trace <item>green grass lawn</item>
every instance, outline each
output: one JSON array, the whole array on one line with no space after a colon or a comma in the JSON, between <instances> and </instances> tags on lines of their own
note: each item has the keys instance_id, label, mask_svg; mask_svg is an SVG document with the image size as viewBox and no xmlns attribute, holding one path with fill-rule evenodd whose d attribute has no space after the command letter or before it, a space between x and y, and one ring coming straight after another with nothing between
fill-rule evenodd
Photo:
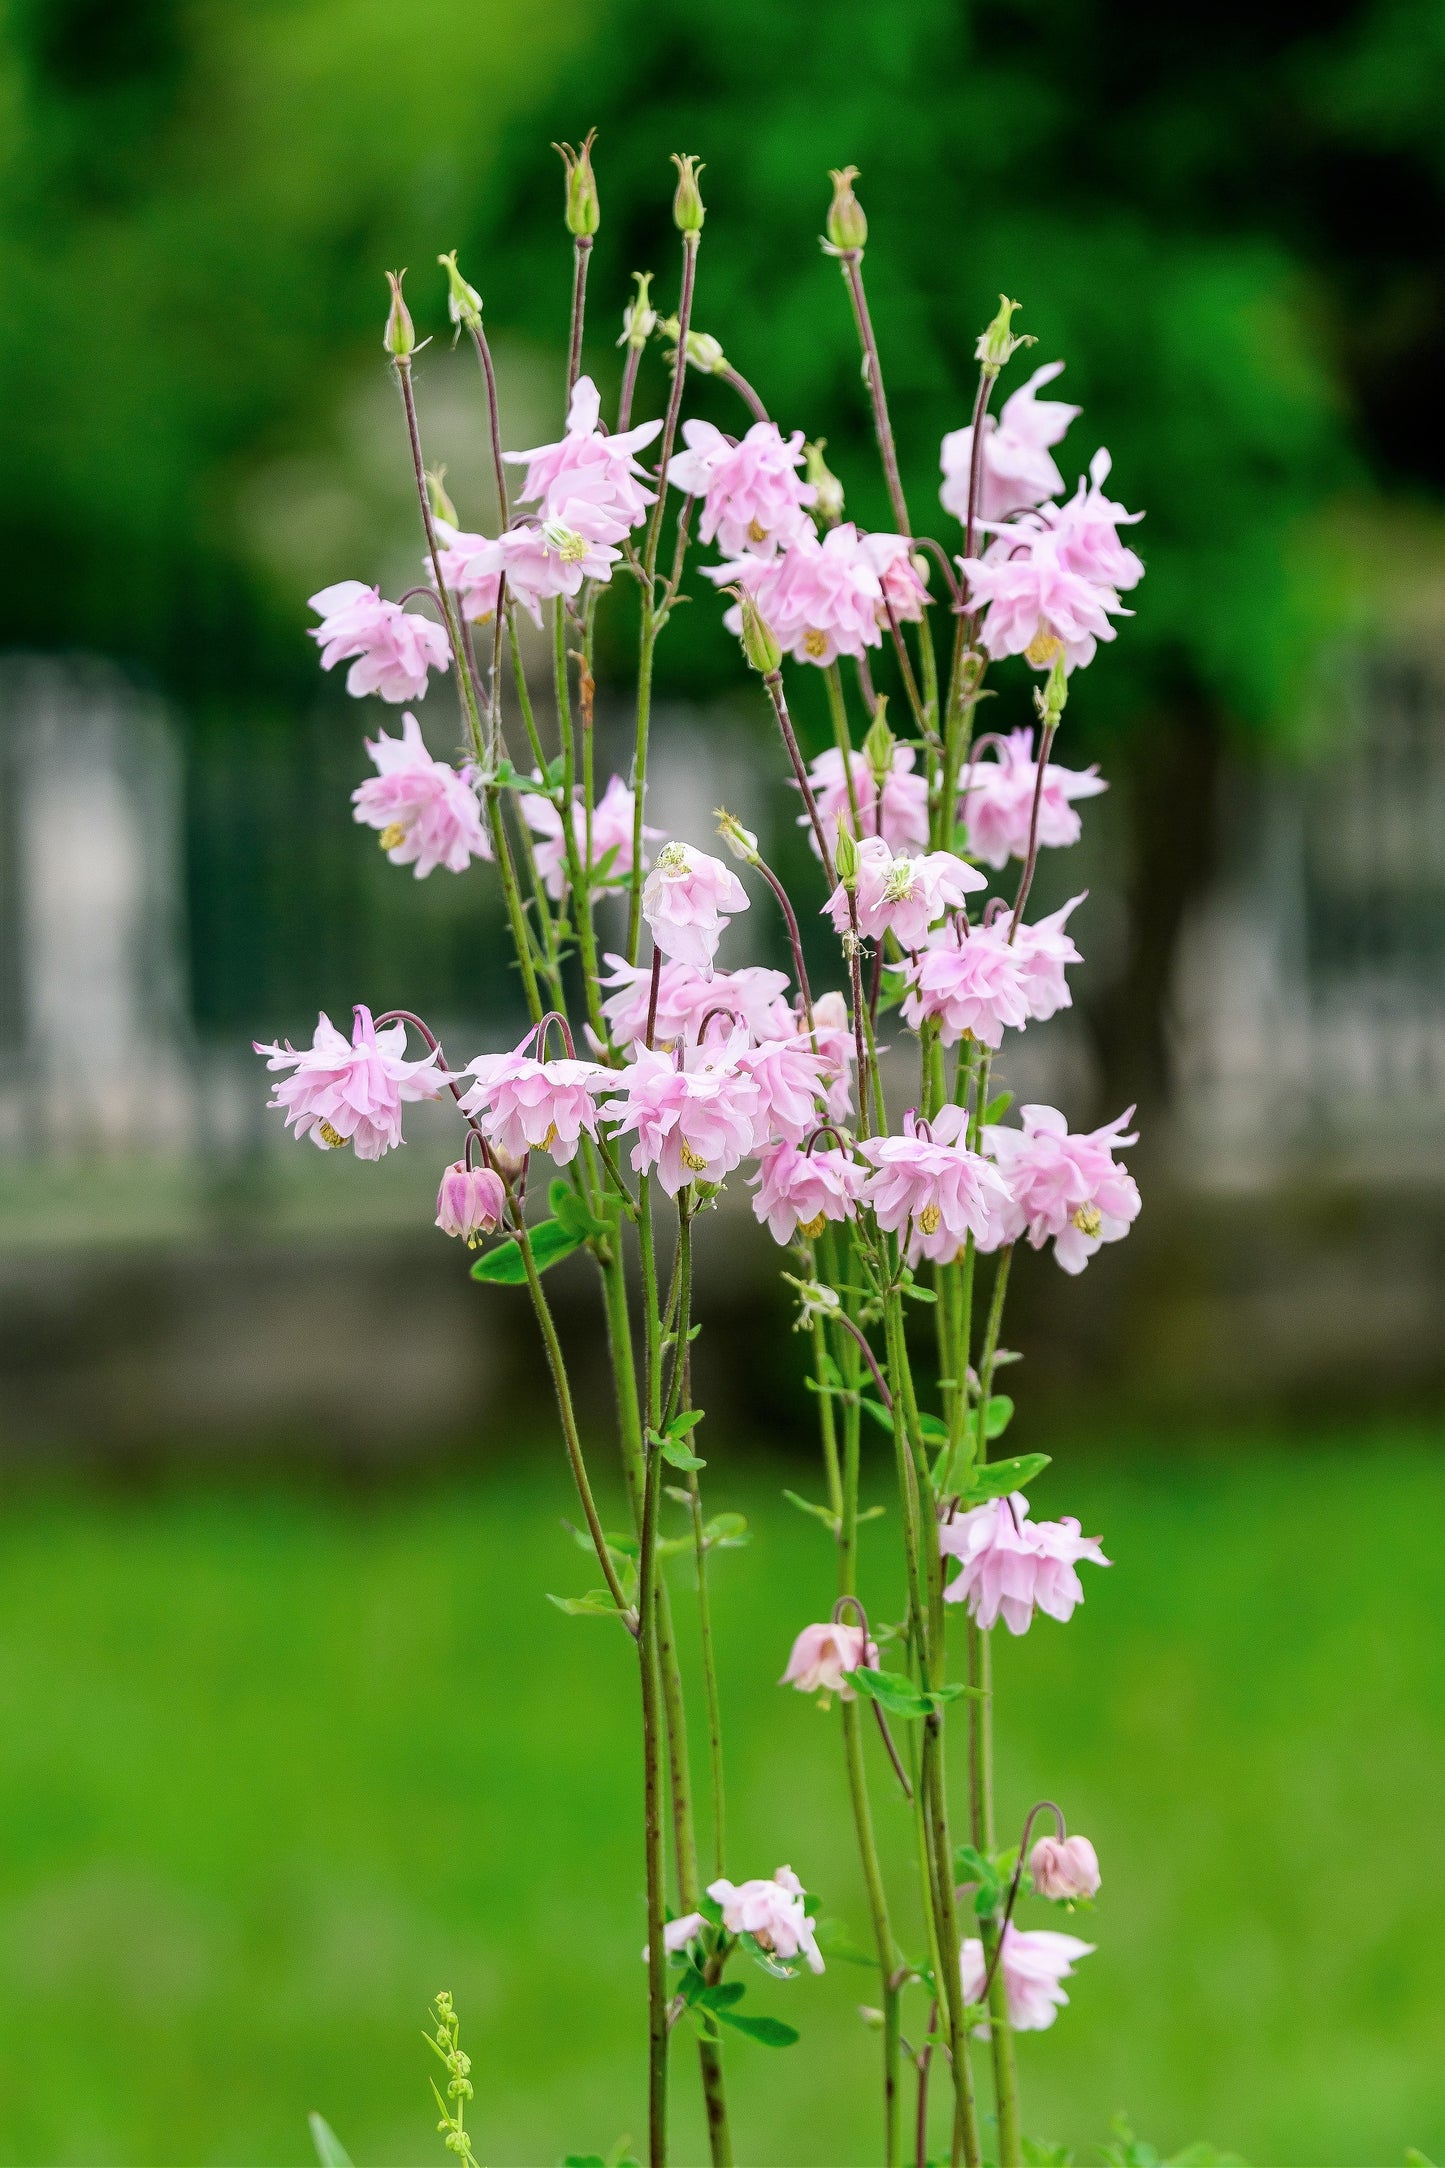
<instances>
[{"instance_id":1,"label":"green grass lawn","mask_svg":"<svg viewBox=\"0 0 1445 2168\"><path fill-rule=\"evenodd\" d=\"M475 2062L478 2150L492 2168L607 2147L642 2126L643 1931L632 1661L616 1627L562 1617L542 1592L586 1588L590 1569L557 1527L569 1504L560 1464L507 1479L380 1496L182 1489L127 1499L10 1490L0 1536L0 2158L25 2163L304 2162L307 2109L322 2108L360 2163L440 2161L420 2029L433 1990L453 1990ZM1445 1786L1445 1457L1422 1433L1315 1451L1242 1444L1218 1461L1167 1445L1109 1467L1095 1451L1039 1490L1043 1509L1077 1511L1118 1564L1088 1575L1084 1610L999 1651L1004 1816L1047 1791L1099 1845L1106 1885L1084 1932L1098 1942L1053 2033L1022 2042L1027 2128L1086 2148L1121 2107L1162 2150L1205 2136L1256 2163L1400 2163L1408 2144L1445 2155L1445 2007L1440 1960L1445 1854L1434 1836ZM861 1938L865 1921L843 1803L837 1718L774 1686L795 1628L827 1609L832 1569L826 1537L778 1498L797 1471L730 1478L715 1446L709 1504L748 1512L757 1540L716 1568L735 1879L790 1861ZM751 1999L802 2028L797 2049L729 2048L740 2157L765 2164L861 2162L875 2152L874 2043L855 2015L871 1976L837 1963L822 1981L758 1982ZM679 2160L700 2158L690 2057L677 2060ZM880 1780L877 1811L892 1844L906 1839Z\"/></svg>"}]
</instances>

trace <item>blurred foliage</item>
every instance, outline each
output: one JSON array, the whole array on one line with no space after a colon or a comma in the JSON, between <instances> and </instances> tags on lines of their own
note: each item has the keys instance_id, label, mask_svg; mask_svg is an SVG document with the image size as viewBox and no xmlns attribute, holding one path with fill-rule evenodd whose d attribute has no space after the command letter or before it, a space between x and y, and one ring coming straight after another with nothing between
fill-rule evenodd
<instances>
[{"instance_id":1,"label":"blurred foliage","mask_svg":"<svg viewBox=\"0 0 1445 2168\"><path fill-rule=\"evenodd\" d=\"M1131 0L838 0L825 12L760 0L701 10L665 0L412 1L10 0L0 20L5 183L0 209L0 486L7 565L0 633L13 642L86 645L144 662L192 700L309 682L295 594L282 596L246 522L247 491L275 460L325 441L360 366L372 367L384 267L409 261L418 320L442 327L436 250L458 241L495 325L558 344L569 276L552 139L599 124L603 222L593 273L592 364L605 375L628 272L649 263L674 283L668 152L689 147L709 161L698 321L721 334L784 424L826 434L860 518L880 520L852 333L835 269L816 252L829 164L859 163L872 232L867 271L918 524L934 524L937 437L966 417L973 339L1001 287L1022 297L1039 358L1068 357L1067 393L1087 403L1070 469L1102 438L1115 451L1119 493L1150 510L1140 621L1081 702L1137 715L1181 670L1228 712L1266 724L1286 708L1300 662L1340 607L1342 584L1321 509L1347 489L1439 486L1445 454L1431 411L1445 335L1437 256L1445 167L1438 122L1445 58L1441 0L1213 8L1207 22ZM668 644L674 682L711 678L726 650L708 610Z\"/></svg>"}]
</instances>

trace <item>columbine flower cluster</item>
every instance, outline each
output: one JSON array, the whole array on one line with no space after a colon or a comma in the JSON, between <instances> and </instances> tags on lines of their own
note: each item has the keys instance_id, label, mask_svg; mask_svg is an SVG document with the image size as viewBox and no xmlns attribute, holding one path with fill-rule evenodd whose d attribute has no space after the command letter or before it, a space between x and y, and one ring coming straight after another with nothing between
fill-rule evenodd
<instances>
[{"instance_id":1,"label":"columbine flower cluster","mask_svg":"<svg viewBox=\"0 0 1445 2168\"><path fill-rule=\"evenodd\" d=\"M1007 300L979 340L974 418L943 439L941 504L963 530L962 548L916 534L908 513L862 278L868 225L848 168L835 175L825 241L849 294L892 513L885 532L845 520L843 486L799 428L786 433L692 315L704 211L695 159L677 159L678 315L662 323L643 274L623 320L623 393L614 418L581 366L588 259L600 215L591 140L563 150L575 274L568 404L557 440L497 457L496 498L515 507L494 535L470 531L421 460L412 324L396 278L385 343L404 400L426 551L424 584L396 602L352 579L313 596L323 668L347 661L350 694L420 704L433 674L448 673L460 701L461 751L439 758L412 710L366 745L376 772L353 791L354 814L416 878L483 865L501 890L531 1021L519 1042L452 1067L420 1019L357 1008L350 1042L322 1015L311 1048L263 1045L288 1127L369 1160L401 1145L404 1105L450 1093L464 1146L439 1177L437 1228L480 1252L473 1276L525 1283L539 1322L601 1588L562 1607L619 1619L640 1656L652 2159L664 2157L668 2042L684 2010L694 2021L715 2160L730 2158L720 2039L727 2027L780 2043L791 2028L740 2013L724 1967L749 1956L771 1974L824 1969L817 1922L799 1877L702 1881L686 1756L676 1751L685 1687L662 1562L687 1549L704 1605L713 1554L744 1540L737 1515L704 1516L693 1437L694 1227L734 1176L790 1264L819 1419L827 1502L796 1500L828 1533L838 1584L833 1616L798 1630L782 1682L838 1710L879 1980L886 2157L899 2159L904 1996L919 1995L919 2156L927 2143L929 2056L945 2039L955 2141L970 2168L982 2159L973 2041L987 2042L1000 2163L1023 2159L1011 2033L1052 2026L1088 1942L1015 1923L1016 1902L1092 1903L1101 1875L1087 1838L1055 1836L995 1853L985 1636L1069 1619L1085 1594L1078 1567L1111 1563L1074 1517L1035 1518L1028 1494L1044 1456L992 1454L1014 1406L996 1387L1012 1257L1028 1246L1076 1275L1138 1217L1128 1113L1092 1129L996 1090L1007 1040L1070 1007L1081 892L1049 914L1029 910L1039 854L1073 846L1103 778L1054 758L1073 673L1111 639L1144 572L1102 450L1069 490L1063 444L1081 409L1042 395L1064 366L1049 362L990 411L997 380L1019 345ZM815 868L796 904L749 830L718 814L731 864L694 839L664 838L645 821L652 664L695 538L778 731ZM544 1274L559 1257L586 1249L603 1286L632 1527L612 1537L599 1516ZM641 591L640 697L633 769L594 789L591 742L595 616L619 579ZM903 1542L903 1615L872 1630L856 1592L865 1414L891 1432ZM867 1797L871 1782L897 1783L913 1811L927 1948L903 1953ZM825 672L835 743L805 759L787 704L794 664ZM518 612L551 624L557 660L556 715L539 730L517 634ZM943 1723L962 1688L973 1743L965 1846L955 1855ZM989 665L1017 655L1043 676L1014 685L1034 720L979 732ZM488 401L496 395L481 305L447 256L450 319L475 347ZM750 412L739 432L683 412L694 372L733 387ZM715 1828L724 1829L719 1701L709 1630L701 1639ZM634 424L642 357L657 332L669 338L665 413ZM791 972L746 962L741 940L766 912L789 941ZM799 929L827 927L838 984L813 992ZM906 1326L914 1303L931 1304L939 1359L931 1386ZM955 1605L969 1617L968 1681L953 1680L945 1626ZM956 1858L969 1860L979 1933L962 1933ZM504 713L505 671L500 648L514 661L519 716ZM527 766L507 757L520 722Z\"/></svg>"}]
</instances>

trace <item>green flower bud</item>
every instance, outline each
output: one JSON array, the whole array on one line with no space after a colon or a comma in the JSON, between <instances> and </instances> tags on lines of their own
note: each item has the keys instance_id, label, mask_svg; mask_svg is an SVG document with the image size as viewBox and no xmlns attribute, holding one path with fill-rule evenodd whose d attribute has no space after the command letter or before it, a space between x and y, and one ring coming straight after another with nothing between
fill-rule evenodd
<instances>
[{"instance_id":1,"label":"green flower bud","mask_svg":"<svg viewBox=\"0 0 1445 2168\"><path fill-rule=\"evenodd\" d=\"M564 162L566 197L565 220L568 232L575 238L589 238L597 233L600 223L600 207L596 181L591 162L591 149L598 131L591 129L578 150L566 143L552 145Z\"/></svg>"},{"instance_id":2,"label":"green flower bud","mask_svg":"<svg viewBox=\"0 0 1445 2168\"><path fill-rule=\"evenodd\" d=\"M876 784L880 789L891 774L893 755L897 741L886 720L887 697L880 694L874 719L864 739L862 749Z\"/></svg>"},{"instance_id":3,"label":"green flower bud","mask_svg":"<svg viewBox=\"0 0 1445 2168\"><path fill-rule=\"evenodd\" d=\"M841 817L838 822L834 855L835 865L840 882L844 889L850 891L856 889L858 868L858 855L856 842L851 830Z\"/></svg>"},{"instance_id":4,"label":"green flower bud","mask_svg":"<svg viewBox=\"0 0 1445 2168\"><path fill-rule=\"evenodd\" d=\"M862 251L866 244L868 229L866 216L853 191L852 183L861 170L852 165L843 169L830 171L834 192L826 220L827 241L835 251Z\"/></svg>"},{"instance_id":5,"label":"green flower bud","mask_svg":"<svg viewBox=\"0 0 1445 2168\"><path fill-rule=\"evenodd\" d=\"M456 509L444 485L445 465L426 471L425 477L429 501L434 517L444 521L453 527L458 527L460 523Z\"/></svg>"},{"instance_id":6,"label":"green flower bud","mask_svg":"<svg viewBox=\"0 0 1445 2168\"><path fill-rule=\"evenodd\" d=\"M781 665L781 651L777 640L761 615L752 596L745 589L734 588L727 590L737 597L741 618L741 641L745 658L751 668L766 676L777 672Z\"/></svg>"},{"instance_id":7,"label":"green flower bud","mask_svg":"<svg viewBox=\"0 0 1445 2168\"><path fill-rule=\"evenodd\" d=\"M705 211L698 184L698 176L705 167L692 155L672 154L672 161L678 169L679 178L674 197L673 210L674 224L684 235L700 233L705 220Z\"/></svg>"},{"instance_id":8,"label":"green flower bud","mask_svg":"<svg viewBox=\"0 0 1445 2168\"><path fill-rule=\"evenodd\" d=\"M634 272L632 276L637 286L637 295L624 309L622 337L616 342L619 347L626 346L640 350L645 347L658 324L657 314L650 301L650 287L654 274L650 272Z\"/></svg>"},{"instance_id":9,"label":"green flower bud","mask_svg":"<svg viewBox=\"0 0 1445 2168\"><path fill-rule=\"evenodd\" d=\"M820 438L814 443L805 444L806 479L818 491L813 509L826 525L832 526L841 519L844 507L844 494L842 482L827 466L822 457L827 439Z\"/></svg>"},{"instance_id":10,"label":"green flower bud","mask_svg":"<svg viewBox=\"0 0 1445 2168\"><path fill-rule=\"evenodd\" d=\"M414 325L402 295L401 281L406 274L402 273L386 273L392 298L384 335L384 349L394 360L408 356L415 350L416 341Z\"/></svg>"},{"instance_id":11,"label":"green flower bud","mask_svg":"<svg viewBox=\"0 0 1445 2168\"><path fill-rule=\"evenodd\" d=\"M1041 724L1045 729L1056 727L1060 720L1067 701L1068 682L1066 671L1066 660L1061 644L1057 644L1057 651L1053 657L1048 677L1043 687L1034 691L1034 702Z\"/></svg>"},{"instance_id":12,"label":"green flower bud","mask_svg":"<svg viewBox=\"0 0 1445 2168\"><path fill-rule=\"evenodd\" d=\"M686 340L686 353L689 368L706 375L716 373L727 368L726 358L720 342L713 336L690 328ZM674 356L679 333L679 320L675 315L660 322L658 327L663 337L673 342Z\"/></svg>"},{"instance_id":13,"label":"green flower bud","mask_svg":"<svg viewBox=\"0 0 1445 2168\"><path fill-rule=\"evenodd\" d=\"M1011 334L1011 317L1022 305L1001 295L999 311L976 343L976 357L987 375L996 376L1019 347L1036 343L1032 336Z\"/></svg>"},{"instance_id":14,"label":"green flower bud","mask_svg":"<svg viewBox=\"0 0 1445 2168\"><path fill-rule=\"evenodd\" d=\"M475 329L480 326L482 309L481 295L460 275L454 250L438 256L438 262L447 272L449 285L448 313L454 326Z\"/></svg>"},{"instance_id":15,"label":"green flower bud","mask_svg":"<svg viewBox=\"0 0 1445 2168\"><path fill-rule=\"evenodd\" d=\"M742 862L753 865L758 862L758 838L724 808L716 808L714 813L719 835L733 855Z\"/></svg>"}]
</instances>

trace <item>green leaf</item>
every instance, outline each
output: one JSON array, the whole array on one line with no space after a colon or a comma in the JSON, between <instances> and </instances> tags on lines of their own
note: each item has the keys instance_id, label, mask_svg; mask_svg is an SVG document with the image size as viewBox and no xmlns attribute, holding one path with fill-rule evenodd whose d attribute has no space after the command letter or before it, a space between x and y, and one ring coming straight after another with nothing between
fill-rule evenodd
<instances>
[{"instance_id":1,"label":"green leaf","mask_svg":"<svg viewBox=\"0 0 1445 2168\"><path fill-rule=\"evenodd\" d=\"M1005 1090L999 1093L986 1104L981 1121L986 1126L995 1124L1001 1120L1012 1104L1014 1095L1011 1091Z\"/></svg>"},{"instance_id":2,"label":"green leaf","mask_svg":"<svg viewBox=\"0 0 1445 2168\"><path fill-rule=\"evenodd\" d=\"M791 1979L797 1976L797 1967L780 1959L767 1949L749 1933L744 1932L738 1937L740 1945L758 1966L772 1977L782 1979Z\"/></svg>"},{"instance_id":3,"label":"green leaf","mask_svg":"<svg viewBox=\"0 0 1445 2168\"><path fill-rule=\"evenodd\" d=\"M1068 2146L1033 2140L1024 2135L1021 2140L1022 2157L1026 2168L1072 2168L1075 2156Z\"/></svg>"},{"instance_id":4,"label":"green leaf","mask_svg":"<svg viewBox=\"0 0 1445 2168\"><path fill-rule=\"evenodd\" d=\"M705 1986L690 2000L694 2000L711 2010L720 2012L732 2006L742 1998L747 1990L742 1982L721 1982L711 1986Z\"/></svg>"},{"instance_id":5,"label":"green leaf","mask_svg":"<svg viewBox=\"0 0 1445 2168\"><path fill-rule=\"evenodd\" d=\"M795 2044L800 2036L796 2029L780 2020L769 2016L747 2016L725 2008L717 2008L714 2013L717 2018L762 2045L779 2048Z\"/></svg>"},{"instance_id":6,"label":"green leaf","mask_svg":"<svg viewBox=\"0 0 1445 2168\"><path fill-rule=\"evenodd\" d=\"M902 1717L918 1718L929 1714L930 1703L907 1676L860 1666L849 1675L851 1684L887 1711Z\"/></svg>"},{"instance_id":7,"label":"green leaf","mask_svg":"<svg viewBox=\"0 0 1445 2168\"><path fill-rule=\"evenodd\" d=\"M615 1230L615 1220L598 1219L589 1209L585 1200L564 1180L557 1178L550 1184L548 1196L550 1208L556 1220L568 1234L575 1235L579 1242L595 1237L605 1236Z\"/></svg>"},{"instance_id":8,"label":"green leaf","mask_svg":"<svg viewBox=\"0 0 1445 2168\"><path fill-rule=\"evenodd\" d=\"M734 1512L727 1512L715 1516L706 1523L703 1532L704 1545L708 1548L736 1548L746 1546L752 1538L744 1515Z\"/></svg>"},{"instance_id":9,"label":"green leaf","mask_svg":"<svg viewBox=\"0 0 1445 2168\"><path fill-rule=\"evenodd\" d=\"M1023 1488L1050 1463L1050 1456L1036 1453L976 1466L970 1472L968 1483L960 1502L964 1509Z\"/></svg>"},{"instance_id":10,"label":"green leaf","mask_svg":"<svg viewBox=\"0 0 1445 2168\"><path fill-rule=\"evenodd\" d=\"M685 1437L704 1419L705 1410L700 1409L677 1412L668 1425L667 1436L674 1439Z\"/></svg>"},{"instance_id":11,"label":"green leaf","mask_svg":"<svg viewBox=\"0 0 1445 2168\"><path fill-rule=\"evenodd\" d=\"M549 1594L547 1600L568 1616L607 1616L618 1618L623 1617L610 1592L605 1589L588 1591L585 1596L578 1598L559 1597Z\"/></svg>"},{"instance_id":12,"label":"green leaf","mask_svg":"<svg viewBox=\"0 0 1445 2168\"><path fill-rule=\"evenodd\" d=\"M671 1465L681 1470L696 1470L707 1466L705 1459L693 1454L683 1441L670 1436L664 1437L654 1431L648 1431L649 1441L661 1452L663 1458Z\"/></svg>"},{"instance_id":13,"label":"green leaf","mask_svg":"<svg viewBox=\"0 0 1445 2168\"><path fill-rule=\"evenodd\" d=\"M920 1411L918 1417L919 1429L924 1440L936 1444L946 1444L950 1434L948 1425L942 1418L930 1411Z\"/></svg>"},{"instance_id":14,"label":"green leaf","mask_svg":"<svg viewBox=\"0 0 1445 2168\"><path fill-rule=\"evenodd\" d=\"M981 1885L997 1885L999 1879L993 1864L971 1844L961 1844L954 1849L954 1869L956 1882L976 1881Z\"/></svg>"},{"instance_id":15,"label":"green leaf","mask_svg":"<svg viewBox=\"0 0 1445 2168\"><path fill-rule=\"evenodd\" d=\"M515 1238L508 1238L473 1262L470 1276L475 1280L489 1284L524 1285L526 1274L521 1249ZM539 1223L528 1232L535 1267L540 1273L581 1247L587 1236L570 1232L555 1218Z\"/></svg>"},{"instance_id":16,"label":"green leaf","mask_svg":"<svg viewBox=\"0 0 1445 2168\"><path fill-rule=\"evenodd\" d=\"M318 2111L311 2111L308 2117L310 2131L320 2168L352 2168L350 2157L325 2118Z\"/></svg>"},{"instance_id":17,"label":"green leaf","mask_svg":"<svg viewBox=\"0 0 1445 2168\"><path fill-rule=\"evenodd\" d=\"M987 1403L985 1414L985 1434L987 1439L991 1440L1003 1434L1013 1417L1015 1404L1007 1394L993 1395Z\"/></svg>"},{"instance_id":18,"label":"green leaf","mask_svg":"<svg viewBox=\"0 0 1445 2168\"><path fill-rule=\"evenodd\" d=\"M792 1490L784 1489L782 1493L785 1499L801 1511L821 1521L836 1539L840 1529L840 1519L830 1508L807 1500Z\"/></svg>"}]
</instances>

